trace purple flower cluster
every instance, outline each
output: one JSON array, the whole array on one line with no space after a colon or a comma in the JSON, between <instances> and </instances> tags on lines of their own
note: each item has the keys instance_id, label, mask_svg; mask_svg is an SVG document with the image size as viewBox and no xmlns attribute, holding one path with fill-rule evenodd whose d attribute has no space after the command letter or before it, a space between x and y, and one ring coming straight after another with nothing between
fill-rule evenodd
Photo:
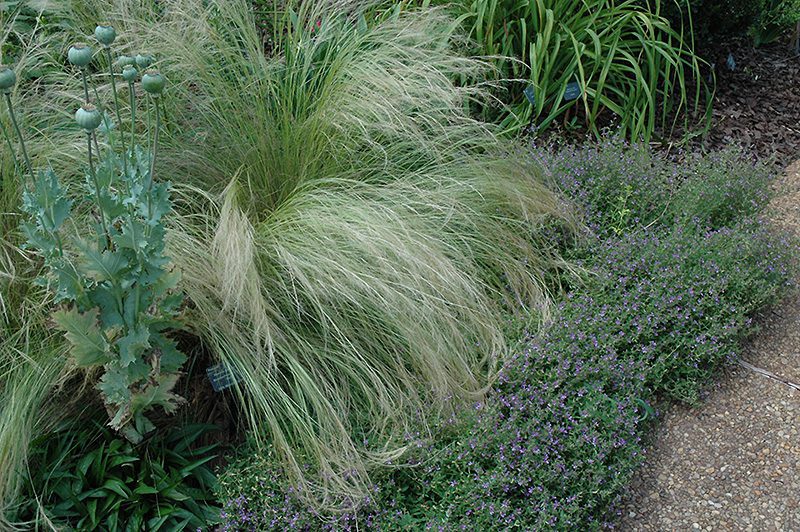
<instances>
[{"instance_id":1,"label":"purple flower cluster","mask_svg":"<svg viewBox=\"0 0 800 532\"><path fill-rule=\"evenodd\" d=\"M596 143L579 147L569 146L556 150L536 150L533 155L550 176L552 181L577 208L592 233L603 238L658 223L662 225L678 225L688 222L712 229L734 226L741 219L754 216L762 210L769 198L768 187L774 176L770 168L765 165L753 162L737 149L730 149L703 156L680 153L668 158L655 153L645 144L630 145L623 137L613 136Z\"/></svg>"},{"instance_id":2,"label":"purple flower cluster","mask_svg":"<svg viewBox=\"0 0 800 532\"><path fill-rule=\"evenodd\" d=\"M220 516L221 523L216 532L258 532L271 530L318 531L349 531L380 528L379 523L396 519L398 512L394 508L396 504L384 496L385 486L374 485L365 499L343 503L342 511L323 515L305 503L298 488L287 486L287 478L270 454L253 450L252 454L244 452L236 463L229 465L228 470L220 479L220 491L224 494L237 494L225 498Z\"/></svg>"}]
</instances>

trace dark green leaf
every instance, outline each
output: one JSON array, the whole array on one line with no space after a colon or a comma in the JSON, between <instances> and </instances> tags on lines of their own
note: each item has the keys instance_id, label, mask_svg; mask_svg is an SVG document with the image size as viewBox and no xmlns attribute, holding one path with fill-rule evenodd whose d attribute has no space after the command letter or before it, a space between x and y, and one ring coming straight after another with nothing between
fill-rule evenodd
<instances>
[{"instance_id":1,"label":"dark green leaf","mask_svg":"<svg viewBox=\"0 0 800 532\"><path fill-rule=\"evenodd\" d=\"M116 493L125 499L130 498L130 492L125 485L121 481L114 479L108 479L103 485L103 487Z\"/></svg>"}]
</instances>

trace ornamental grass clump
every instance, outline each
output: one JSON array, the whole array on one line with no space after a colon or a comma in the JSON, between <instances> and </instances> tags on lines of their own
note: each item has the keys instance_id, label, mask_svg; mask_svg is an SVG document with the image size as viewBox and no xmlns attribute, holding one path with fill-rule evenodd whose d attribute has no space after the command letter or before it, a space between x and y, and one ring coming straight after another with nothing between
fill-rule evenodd
<instances>
[{"instance_id":1,"label":"ornamental grass clump","mask_svg":"<svg viewBox=\"0 0 800 532\"><path fill-rule=\"evenodd\" d=\"M364 494L371 469L403 454L402 433L424 403L441 409L444 397L469 398L481 395L506 352L500 308L505 304L547 316L550 277L564 262L537 242L541 226L553 220L569 225L567 210L539 178L537 167L524 160L490 126L468 116L469 102L485 96L480 88L452 83L459 72L480 73L486 64L459 56L451 39L452 22L440 11L391 17L369 27L348 16L372 4L306 3L290 16L277 17L276 46L266 54L249 5L243 2L176 1L140 47L167 58L159 68L172 79L193 80L170 88L172 127L158 153L175 177L211 192L186 194L184 213L170 227L170 254L183 272L183 286L192 303L192 329L241 380L236 389L243 405L243 416L261 442L273 446L291 482L321 506L333 506Z\"/></svg>"},{"instance_id":2,"label":"ornamental grass clump","mask_svg":"<svg viewBox=\"0 0 800 532\"><path fill-rule=\"evenodd\" d=\"M79 368L103 368L97 386L110 418L109 425L135 444L155 428L147 414L157 406L172 414L184 400L173 392L186 358L167 335L169 329L175 327L183 297L175 288L180 278L164 251L164 217L171 211L169 182L156 182L154 168L158 137L160 107L155 105L156 122L151 151L146 152L131 141L131 148L126 150L120 134L121 155L110 148L100 154L95 132L102 123L111 120L90 102L85 68L92 57L85 47L73 46L68 53L69 62L81 68L85 101L73 116L86 139L87 167L80 204L70 197L51 168L34 172L25 149L25 140L14 117L12 101L7 97L8 108L31 178L29 183L22 174L23 190L22 207L29 217L21 226L27 241L23 246L39 255L45 266L40 284L49 288L57 308L52 315L54 323L65 334L72 362ZM97 26L95 36L104 47L111 72L116 116L120 118L110 48L116 35L112 26ZM164 80L156 87L143 87L154 97L160 96ZM77 207L88 211L88 220L76 215ZM110 125L107 129L111 148L115 144Z\"/></svg>"}]
</instances>

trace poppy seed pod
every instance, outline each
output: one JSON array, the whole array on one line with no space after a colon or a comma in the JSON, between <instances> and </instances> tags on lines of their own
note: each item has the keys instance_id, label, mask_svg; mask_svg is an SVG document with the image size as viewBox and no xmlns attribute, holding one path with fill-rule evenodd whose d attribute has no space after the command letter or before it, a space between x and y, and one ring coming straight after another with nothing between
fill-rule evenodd
<instances>
[{"instance_id":1,"label":"poppy seed pod","mask_svg":"<svg viewBox=\"0 0 800 532\"><path fill-rule=\"evenodd\" d=\"M140 54L137 54L135 60L136 66L142 69L148 68L153 62L152 56Z\"/></svg>"},{"instance_id":2,"label":"poppy seed pod","mask_svg":"<svg viewBox=\"0 0 800 532\"><path fill-rule=\"evenodd\" d=\"M16 82L16 75L13 69L9 67L4 65L0 65L0 90L6 93L10 92L14 86Z\"/></svg>"},{"instance_id":3,"label":"poppy seed pod","mask_svg":"<svg viewBox=\"0 0 800 532\"><path fill-rule=\"evenodd\" d=\"M68 49L68 59L71 64L81 68L86 66L92 61L92 49L83 43L75 43Z\"/></svg>"},{"instance_id":4,"label":"poppy seed pod","mask_svg":"<svg viewBox=\"0 0 800 532\"><path fill-rule=\"evenodd\" d=\"M135 58L125 55L120 55L117 59L115 63L119 68L123 68L128 65L135 66Z\"/></svg>"},{"instance_id":5,"label":"poppy seed pod","mask_svg":"<svg viewBox=\"0 0 800 532\"><path fill-rule=\"evenodd\" d=\"M100 24L95 28L94 35L98 42L107 47L111 45L114 41L116 37L116 33L114 27L110 25Z\"/></svg>"},{"instance_id":6,"label":"poppy seed pod","mask_svg":"<svg viewBox=\"0 0 800 532\"><path fill-rule=\"evenodd\" d=\"M75 112L75 119L79 126L89 133L98 127L102 120L102 116L95 106L91 104L84 104Z\"/></svg>"},{"instance_id":7,"label":"poppy seed pod","mask_svg":"<svg viewBox=\"0 0 800 532\"><path fill-rule=\"evenodd\" d=\"M134 82L136 79L138 74L137 70L134 66L130 65L125 65L122 72L122 78L127 82Z\"/></svg>"},{"instance_id":8,"label":"poppy seed pod","mask_svg":"<svg viewBox=\"0 0 800 532\"><path fill-rule=\"evenodd\" d=\"M142 86L144 90L153 96L159 96L161 93L165 85L165 78L158 70L148 70L142 78Z\"/></svg>"}]
</instances>

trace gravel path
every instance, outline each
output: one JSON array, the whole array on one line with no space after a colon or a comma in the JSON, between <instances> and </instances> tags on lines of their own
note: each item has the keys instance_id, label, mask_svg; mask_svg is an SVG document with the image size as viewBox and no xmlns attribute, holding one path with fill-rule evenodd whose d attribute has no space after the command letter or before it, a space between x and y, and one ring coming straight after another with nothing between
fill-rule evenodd
<instances>
[{"instance_id":1,"label":"gravel path","mask_svg":"<svg viewBox=\"0 0 800 532\"><path fill-rule=\"evenodd\" d=\"M657 429L644 466L639 470L622 505L623 514L616 526L621 530L765 530L800 531L800 388L800 321L800 294L795 294L761 321L763 330L745 349L742 359L756 368L767 371L779 379L771 378L753 369L739 366L728 370L713 386L701 405L695 408L677 405L667 409ZM770 215L776 225L800 234L800 164L798 160L777 184L783 191L771 207Z\"/></svg>"}]
</instances>

